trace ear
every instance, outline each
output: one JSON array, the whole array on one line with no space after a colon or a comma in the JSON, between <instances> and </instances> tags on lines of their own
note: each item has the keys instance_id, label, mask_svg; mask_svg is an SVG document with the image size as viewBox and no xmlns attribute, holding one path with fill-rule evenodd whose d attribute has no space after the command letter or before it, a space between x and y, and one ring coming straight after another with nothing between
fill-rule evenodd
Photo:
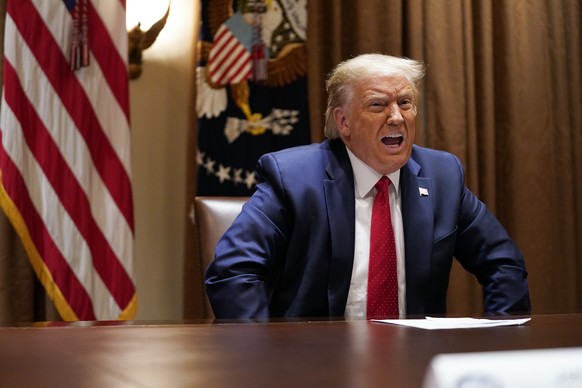
<instances>
[{"instance_id":1,"label":"ear","mask_svg":"<svg viewBox=\"0 0 582 388\"><path fill-rule=\"evenodd\" d=\"M350 132L350 129L348 119L345 114L343 109L340 107L336 107L333 111L333 117L337 127L339 131L342 136L349 136Z\"/></svg>"}]
</instances>

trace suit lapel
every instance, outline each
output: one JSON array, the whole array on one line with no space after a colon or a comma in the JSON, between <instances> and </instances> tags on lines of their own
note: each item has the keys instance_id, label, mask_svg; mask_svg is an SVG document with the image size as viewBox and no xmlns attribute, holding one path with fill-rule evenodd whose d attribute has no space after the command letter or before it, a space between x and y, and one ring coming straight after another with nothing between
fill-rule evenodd
<instances>
[{"instance_id":1,"label":"suit lapel","mask_svg":"<svg viewBox=\"0 0 582 388\"><path fill-rule=\"evenodd\" d=\"M329 276L328 291L329 315L333 317L343 316L347 299L353 266L355 223L355 202L353 172L345 147L341 141L330 141L331 154L330 161L326 171L327 177L324 182L324 186L332 245Z\"/></svg>"},{"instance_id":2,"label":"suit lapel","mask_svg":"<svg viewBox=\"0 0 582 388\"><path fill-rule=\"evenodd\" d=\"M412 314L422 314L424 310L423 290L426 286L426 281L429 277L430 265L430 259L432 255L432 249L434 221L434 211L431 198L432 188L432 179L419 176L421 168L412 157L401 171L401 184L402 206L403 225L405 241L405 259L407 299L407 313Z\"/></svg>"}]
</instances>

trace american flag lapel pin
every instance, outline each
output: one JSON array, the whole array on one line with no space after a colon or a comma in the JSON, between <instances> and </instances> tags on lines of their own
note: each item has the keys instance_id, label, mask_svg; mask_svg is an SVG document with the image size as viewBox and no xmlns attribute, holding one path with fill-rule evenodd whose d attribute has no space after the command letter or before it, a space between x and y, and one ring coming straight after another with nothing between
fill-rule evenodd
<instances>
[{"instance_id":1,"label":"american flag lapel pin","mask_svg":"<svg viewBox=\"0 0 582 388\"><path fill-rule=\"evenodd\" d=\"M422 187L419 187L419 192L420 196L425 197L427 197L429 194L427 189Z\"/></svg>"}]
</instances>

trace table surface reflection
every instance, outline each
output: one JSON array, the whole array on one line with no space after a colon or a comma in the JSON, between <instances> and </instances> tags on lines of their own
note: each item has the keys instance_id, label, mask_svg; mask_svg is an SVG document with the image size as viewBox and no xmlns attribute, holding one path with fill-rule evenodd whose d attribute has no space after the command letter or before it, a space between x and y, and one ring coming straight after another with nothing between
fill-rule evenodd
<instances>
[{"instance_id":1,"label":"table surface reflection","mask_svg":"<svg viewBox=\"0 0 582 388\"><path fill-rule=\"evenodd\" d=\"M582 314L536 315L527 325L476 329L427 330L363 321L311 321L255 323L218 323L214 322L174 323L101 322L93 323L50 323L0 328L0 379L2 386L51 387L195 387L201 386L224 387L302 387L306 386L357 387L391 386L398 387L421 387L425 372L433 356L442 353L472 352L571 347L582 346Z\"/></svg>"}]
</instances>

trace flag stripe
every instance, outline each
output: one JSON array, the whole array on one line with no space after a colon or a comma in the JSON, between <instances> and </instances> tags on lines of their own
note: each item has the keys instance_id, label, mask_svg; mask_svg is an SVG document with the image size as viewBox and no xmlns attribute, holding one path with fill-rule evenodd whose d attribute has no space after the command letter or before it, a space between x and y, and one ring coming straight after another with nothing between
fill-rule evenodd
<instances>
[{"instance_id":1,"label":"flag stripe","mask_svg":"<svg viewBox=\"0 0 582 388\"><path fill-rule=\"evenodd\" d=\"M130 143L127 60L127 32L125 28L125 0L88 0L89 66L72 71L68 63L74 1L49 2L42 0L21 0L8 2L5 36L4 92L0 112L0 179L0 203L20 236L35 270L64 319L131 319L135 313L137 300L133 280L133 210L130 175Z\"/></svg>"},{"instance_id":2,"label":"flag stripe","mask_svg":"<svg viewBox=\"0 0 582 388\"><path fill-rule=\"evenodd\" d=\"M99 65L85 68L77 77L91 102L92 106L97 106L101 107L96 111L101 127L110 141L125 168L127 174L129 175L131 162L129 148L122 145L130 143L130 135L127 109L122 110L117 102L120 98L115 96L109 88L98 87L107 81ZM105 62L109 66L106 71L110 73L123 73L115 79L125 80L125 84L121 81L119 87L127 84L127 73L125 63L118 64L114 67L109 65L110 63L123 61L123 57L118 52L127 52L127 41L123 39L114 40L109 39L108 44L91 44L98 47L99 52L108 47L118 53L110 60L91 57L90 62L95 63ZM64 57L67 58L68 42L70 38L71 20L67 12L61 12L65 17L59 18L58 22L46 25L53 35L55 44L64 43L59 45ZM106 12L100 12L105 17L110 27L116 26L111 22L125 23L125 19L115 16L123 11L118 2L105 1L103 4L107 5ZM55 8L56 4L43 0L35 0L35 4L40 14L46 14ZM91 30L90 38L96 34Z\"/></svg>"},{"instance_id":3,"label":"flag stripe","mask_svg":"<svg viewBox=\"0 0 582 388\"><path fill-rule=\"evenodd\" d=\"M17 229L26 247L28 241L24 236L30 236L31 242L38 251L40 257L45 260L41 263L33 262L33 267L45 266L54 279L55 284L59 284L60 292L67 301L63 301L70 306L75 315L69 316L61 314L65 320L76 320L80 316L90 320L95 319L93 312L91 300L83 286L67 264L65 259L55 245L43 222L40 218L26 190L19 190L15 193L16 188L21 188L26 186L20 174L6 153L2 152L0 156L0 168L2 172L2 184L11 199L19 210L27 230ZM6 110L3 106L2 115L4 116ZM57 306L59 301L54 301ZM4 142L5 136L1 138Z\"/></svg>"},{"instance_id":4,"label":"flag stripe","mask_svg":"<svg viewBox=\"0 0 582 388\"><path fill-rule=\"evenodd\" d=\"M17 39L13 47L19 50L18 56L9 46L6 50L6 57L14 62L21 57L26 58L15 67L21 71L19 75L22 84L31 84L36 82L39 86L39 92L31 97L38 97L33 103L37 106L50 100L51 110L43 110L39 112L47 126L52 129L52 135L59 145L60 150L74 170L77 178L84 187L86 193L94 198L93 202L96 209L94 213L102 229L108 231L108 239L115 243L113 248L118 256L123 257L123 247L127 246L132 233L128 226L118 214L119 210L103 184L99 176L95 171L88 175L86 172L88 168L94 169L93 165L88 166L92 160L83 139L79 136L75 126L70 120L66 111L61 112L56 121L53 112L63 109L54 91L43 73L27 50L25 44ZM103 216L107 214L113 214L113 218L116 222L113 227L107 228L107 221ZM59 132L66 128L67 137L63 139L67 141L59 143ZM25 72L21 69L26 68L26 63L34 62L36 66L30 66L29 70ZM126 269L129 273L132 269L126 265ZM125 236L125 240L120 240L121 236ZM106 211L97 211L102 208Z\"/></svg>"},{"instance_id":5,"label":"flag stripe","mask_svg":"<svg viewBox=\"0 0 582 388\"><path fill-rule=\"evenodd\" d=\"M134 290L131 281L111 250L110 246L91 216L90 204L85 193L80 186L38 116L34 108L29 102L19 83L13 81L19 78L8 61L5 65L6 80L5 89L5 98L19 122L28 124L21 128L27 143L41 168L63 207L71 218L78 230L68 232L82 235L89 249L79 246L79 251L87 251L101 260L92 260L91 255L85 256L85 261L89 262L93 261L93 266L103 280L111 289L112 294L120 306L126 305L132 297ZM122 276L122 282L114 281ZM117 289L122 284L126 289ZM44 220L47 224L51 220Z\"/></svg>"},{"instance_id":6,"label":"flag stripe","mask_svg":"<svg viewBox=\"0 0 582 388\"><path fill-rule=\"evenodd\" d=\"M94 305L98 302L103 303L103 299L108 298L106 289L101 280L94 271L87 271L86 267L91 263L90 251L76 229L72 221L58 199L47 179L22 140L22 129L15 118L6 119L6 115L12 114L8 105L4 105L2 114L5 123L15 122L15 125L6 125L10 130L10 143L19 147L13 147L17 152L23 149L27 151L19 154L14 153L10 154L19 166L29 193L31 206L27 205L27 209L33 207L42 213L26 223L34 228L38 226L34 223L39 219L46 227L46 231L53 240L49 242L58 247L59 253L57 257L60 263L60 253L69 264L65 270L74 272L79 281L90 295ZM49 265L54 262L56 253L51 251L44 255L50 268L58 268L64 264ZM75 297L74 293L68 297Z\"/></svg>"},{"instance_id":7,"label":"flag stripe","mask_svg":"<svg viewBox=\"0 0 582 388\"><path fill-rule=\"evenodd\" d=\"M235 38L231 36L231 39L227 40L223 46L219 45L212 48L210 54L208 67L210 71L211 75L215 75L220 72L224 71L226 61L229 60L231 54L236 48L240 48L240 46Z\"/></svg>"},{"instance_id":8,"label":"flag stripe","mask_svg":"<svg viewBox=\"0 0 582 388\"><path fill-rule=\"evenodd\" d=\"M240 82L245 79L251 74L252 70L250 58L248 51L244 50L235 57L233 56L232 64L230 66L227 72L224 76L224 78L236 83Z\"/></svg>"},{"instance_id":9,"label":"flag stripe","mask_svg":"<svg viewBox=\"0 0 582 388\"><path fill-rule=\"evenodd\" d=\"M5 54L7 59L15 63L21 84L36 84L38 92L31 96L33 105L39 106L44 102L49 105L51 109L39 110L39 114L48 129L52 130L51 135L58 145L61 152L74 172L77 178L87 194L93 198L93 204L96 209L104 209L104 212L94 212L102 229L109 231L108 240L114 241L113 248L116 253L122 257L124 246L128 245L132 233L130 226L125 223L117 207L96 171L86 174L87 169L95 170L85 142L76 129L74 124L61 104L54 90L25 44L19 39L15 39L13 43L7 45ZM103 214L112 214L115 222L112 228L107 228L108 220L104 219ZM59 136L63 129L66 129L67 137ZM27 67L27 63L34 63L34 66ZM127 236L124 240L120 240L120 236ZM57 110L61 115L53 115ZM11 28L14 24L10 23L7 28ZM131 267L125 269L130 272Z\"/></svg>"},{"instance_id":10,"label":"flag stripe","mask_svg":"<svg viewBox=\"0 0 582 388\"><path fill-rule=\"evenodd\" d=\"M224 24L217 31L215 40L209 54L208 67L211 79L215 84L224 85L228 83L237 83L249 78L252 72L251 60L250 55L244 46L232 33Z\"/></svg>"},{"instance_id":11,"label":"flag stripe","mask_svg":"<svg viewBox=\"0 0 582 388\"><path fill-rule=\"evenodd\" d=\"M132 198L126 194L131 191L129 177L124 172L124 168L120 163L117 155L106 138L93 109L84 109L91 106L86 94L72 73L64 77L61 70L69 67L65 55L54 55L61 50L55 43L40 16L29 1L22 0L22 7L29 5L28 9L11 15L18 27L32 22L38 30L27 29L19 32L31 50L61 99L63 104L88 145L96 167L112 195L129 224L133 226L133 220L132 207L129 202Z\"/></svg>"},{"instance_id":12,"label":"flag stripe","mask_svg":"<svg viewBox=\"0 0 582 388\"><path fill-rule=\"evenodd\" d=\"M214 78L218 79L220 84L228 82L233 78L236 78L237 73L233 73L233 70L237 72L242 68L248 64L250 69L250 57L247 52L242 46L238 45L232 49L227 58L221 63L219 68L214 72L210 73Z\"/></svg>"},{"instance_id":13,"label":"flag stripe","mask_svg":"<svg viewBox=\"0 0 582 388\"><path fill-rule=\"evenodd\" d=\"M217 32L217 36L210 51L209 56L209 62L208 67L211 69L218 68L234 45L236 45L238 42L235 36L223 25L222 25Z\"/></svg>"},{"instance_id":14,"label":"flag stripe","mask_svg":"<svg viewBox=\"0 0 582 388\"><path fill-rule=\"evenodd\" d=\"M120 211L97 172L87 173L85 163L75 163L75 159L90 160L91 156L76 158L73 153L87 152L85 142L79 134L75 126L65 110L60 116L52 115L52 109L39 112L47 116L43 121L58 133L66 122L69 143L59 144L59 148L75 172L77 178L83 186L86 192L92 199L95 209L94 216L106 235L108 241L112 242L112 248L120 259L128 273L132 272L132 257L131 252L125 252L133 237L133 225L129 225L124 219L117 214ZM119 156L129 177L130 161L129 147L122 146L130 143L130 133L126 115L115 101L108 88L99 88L98 85L106 84L99 66L91 66L83 70L83 73L77 77L81 86L86 91L92 106L100 107L95 113L108 139L113 146L117 145L114 150ZM37 70L32 74L20 74L21 78L28 77L29 81L22 81L23 85L30 82L44 83L38 90L45 92L52 88L38 64L35 62ZM47 25L57 40L66 40L67 36L54 24ZM25 42L20 42L15 46L20 50L24 50ZM64 57L67 51L61 47ZM48 123L52 116L53 124ZM46 7L45 2L41 0L41 4ZM51 94L56 94L55 90L51 90ZM70 141L71 137L75 138L74 142ZM43 9L42 12L48 12L48 9ZM35 105L39 105L42 101L38 101ZM17 66L18 69L26 66ZM92 170L96 167L91 165Z\"/></svg>"},{"instance_id":15,"label":"flag stripe","mask_svg":"<svg viewBox=\"0 0 582 388\"><path fill-rule=\"evenodd\" d=\"M128 76L127 67L123 58L127 55L127 46L121 48L123 54L117 51L117 47L112 40L103 22L109 18L110 13L101 17L92 5L92 3L89 3L88 12L90 34L89 35L90 46L94 56L102 69L108 84L116 98L117 102L125 113L129 115ZM116 22L125 24L125 19L119 20ZM114 14L121 15L118 9ZM113 2L113 6L119 3ZM40 2L46 0L36 0Z\"/></svg>"},{"instance_id":16,"label":"flag stripe","mask_svg":"<svg viewBox=\"0 0 582 388\"><path fill-rule=\"evenodd\" d=\"M241 51L245 51L244 47L240 44L236 38L229 33L229 39L224 41L224 43L218 42L216 47L212 52L211 61L209 67L213 73L222 70L227 67L230 61L232 61L231 55L234 53L240 53Z\"/></svg>"}]
</instances>

